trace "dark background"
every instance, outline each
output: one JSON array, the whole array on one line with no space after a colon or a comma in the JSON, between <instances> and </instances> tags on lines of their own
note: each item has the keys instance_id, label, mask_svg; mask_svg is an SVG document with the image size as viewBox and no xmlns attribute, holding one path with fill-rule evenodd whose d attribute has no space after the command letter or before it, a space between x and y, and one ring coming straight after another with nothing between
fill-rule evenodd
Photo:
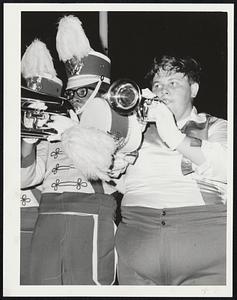
<instances>
[{"instance_id":1,"label":"dark background","mask_svg":"<svg viewBox=\"0 0 237 300\"><path fill-rule=\"evenodd\" d=\"M202 69L201 83L198 97L196 98L195 105L200 112L204 111L223 118L227 118L227 14L222 12L123 12L108 12L109 56L112 62L112 81L121 78L129 78L135 80L142 88L147 86L143 79L152 61L153 57L160 54L175 54L188 55L194 57L201 63ZM56 45L55 41L57 29L57 24L61 17L65 15L72 14L78 17L82 21L84 29L92 47L95 51L104 52L99 37L99 16L98 12L38 12L23 12L21 28L22 36L22 43L21 54L22 56L27 46L32 42L34 38L38 38L47 45L54 60L54 65L59 77L66 83L66 77L63 63L59 62L56 50Z\"/></svg>"}]
</instances>

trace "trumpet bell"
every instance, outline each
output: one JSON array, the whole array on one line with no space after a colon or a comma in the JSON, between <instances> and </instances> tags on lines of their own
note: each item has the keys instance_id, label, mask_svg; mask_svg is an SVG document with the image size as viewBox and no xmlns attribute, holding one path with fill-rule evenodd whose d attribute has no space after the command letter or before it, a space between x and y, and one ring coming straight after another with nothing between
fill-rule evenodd
<instances>
[{"instance_id":1,"label":"trumpet bell","mask_svg":"<svg viewBox=\"0 0 237 300\"><path fill-rule=\"evenodd\" d=\"M133 81L128 79L121 79L116 81L110 86L110 87L106 96L105 97L113 109L117 112L122 115L129 115L135 110L141 99L141 91L137 84Z\"/></svg>"},{"instance_id":2,"label":"trumpet bell","mask_svg":"<svg viewBox=\"0 0 237 300\"><path fill-rule=\"evenodd\" d=\"M65 98L49 95L32 90L22 86L21 89L21 137L29 138L46 139L52 133L56 133L54 129L47 129L43 126L51 121L51 115L63 115L67 116L69 109L73 109L72 105Z\"/></svg>"}]
</instances>

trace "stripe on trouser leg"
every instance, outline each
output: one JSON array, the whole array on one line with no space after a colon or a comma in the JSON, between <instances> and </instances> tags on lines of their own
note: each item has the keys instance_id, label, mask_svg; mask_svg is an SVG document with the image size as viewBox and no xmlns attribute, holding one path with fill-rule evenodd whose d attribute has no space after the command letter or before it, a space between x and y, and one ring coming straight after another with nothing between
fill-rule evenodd
<instances>
[{"instance_id":1,"label":"stripe on trouser leg","mask_svg":"<svg viewBox=\"0 0 237 300\"><path fill-rule=\"evenodd\" d=\"M117 269L118 257L117 252L115 246L114 248L114 278L112 283L111 284L111 285L115 282ZM115 236L117 229L117 224L116 226L115 222L113 222L114 224L114 236Z\"/></svg>"},{"instance_id":2,"label":"stripe on trouser leg","mask_svg":"<svg viewBox=\"0 0 237 300\"><path fill-rule=\"evenodd\" d=\"M92 257L92 276L93 280L97 285L101 285L98 281L98 268L97 264L98 260L97 246L98 242L98 215L92 215L94 220L93 236L93 240Z\"/></svg>"},{"instance_id":3,"label":"stripe on trouser leg","mask_svg":"<svg viewBox=\"0 0 237 300\"><path fill-rule=\"evenodd\" d=\"M98 216L97 214L93 214L76 212L42 212L39 214L56 215L66 215L85 216L92 216L93 218L94 223L93 232L93 238L92 257L92 278L96 285L101 285L101 284L98 280L98 233ZM114 260L114 277L113 282L109 285L112 285L115 281L116 276L115 269L116 271L117 258L117 254L114 248L115 259ZM114 222L114 233L116 230L116 225Z\"/></svg>"},{"instance_id":4,"label":"stripe on trouser leg","mask_svg":"<svg viewBox=\"0 0 237 300\"><path fill-rule=\"evenodd\" d=\"M43 212L40 214L55 214L68 215L87 216L92 216L94 221L93 234L93 238L92 257L92 278L94 282L98 285L102 285L98 282L98 270L97 265L98 259L97 250L98 232L98 215L94 214L83 213L75 212Z\"/></svg>"},{"instance_id":5,"label":"stripe on trouser leg","mask_svg":"<svg viewBox=\"0 0 237 300\"><path fill-rule=\"evenodd\" d=\"M98 280L98 251L97 247L98 243L98 215L92 215L94 220L94 224L93 243L93 252L92 254L93 258L93 262L92 266L93 270L92 272L93 280L97 285L101 285L99 281ZM113 280L110 285L113 285L114 281L115 283L116 275L117 255L117 253L114 246L114 276ZM113 221L114 227L114 233L116 232L117 228L116 224Z\"/></svg>"}]
</instances>

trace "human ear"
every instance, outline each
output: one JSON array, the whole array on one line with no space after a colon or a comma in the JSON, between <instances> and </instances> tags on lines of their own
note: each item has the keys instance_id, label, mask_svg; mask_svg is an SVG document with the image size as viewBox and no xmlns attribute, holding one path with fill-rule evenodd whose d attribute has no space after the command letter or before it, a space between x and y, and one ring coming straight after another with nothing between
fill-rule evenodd
<instances>
[{"instance_id":1,"label":"human ear","mask_svg":"<svg viewBox=\"0 0 237 300\"><path fill-rule=\"evenodd\" d=\"M199 84L196 82L195 82L191 84L191 97L194 98L195 98L198 92L199 88Z\"/></svg>"}]
</instances>

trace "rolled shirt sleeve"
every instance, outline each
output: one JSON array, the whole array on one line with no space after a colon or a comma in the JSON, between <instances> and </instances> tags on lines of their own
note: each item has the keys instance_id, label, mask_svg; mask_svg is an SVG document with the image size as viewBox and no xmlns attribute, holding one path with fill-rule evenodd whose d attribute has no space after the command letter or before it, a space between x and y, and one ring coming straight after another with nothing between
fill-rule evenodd
<instances>
[{"instance_id":1,"label":"rolled shirt sleeve","mask_svg":"<svg viewBox=\"0 0 237 300\"><path fill-rule=\"evenodd\" d=\"M39 184L43 181L45 175L46 169L46 165L49 148L49 143L45 141L41 141L37 146L33 148L32 152L27 156L21 159L21 188L26 188Z\"/></svg>"},{"instance_id":2,"label":"rolled shirt sleeve","mask_svg":"<svg viewBox=\"0 0 237 300\"><path fill-rule=\"evenodd\" d=\"M202 165L198 166L194 164L193 166L196 173L204 177L214 180L218 180L226 183L227 173L227 121L222 119L218 119L214 118L216 119L210 126L208 132L208 140L203 140L202 143L201 149L206 159Z\"/></svg>"}]
</instances>

